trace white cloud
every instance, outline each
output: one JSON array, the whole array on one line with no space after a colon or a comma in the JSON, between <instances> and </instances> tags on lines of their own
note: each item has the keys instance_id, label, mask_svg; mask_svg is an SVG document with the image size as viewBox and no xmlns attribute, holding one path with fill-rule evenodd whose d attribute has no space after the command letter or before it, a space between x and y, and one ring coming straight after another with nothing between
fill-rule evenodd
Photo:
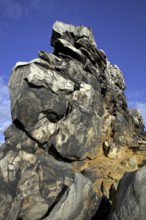
<instances>
[{"instance_id":1,"label":"white cloud","mask_svg":"<svg viewBox=\"0 0 146 220\"><path fill-rule=\"evenodd\" d=\"M0 1L0 14L8 18L16 20L25 15L26 15L32 11L30 10L35 10L39 9L39 8L41 5L41 0L3 0L5 1Z\"/></svg>"},{"instance_id":2,"label":"white cloud","mask_svg":"<svg viewBox=\"0 0 146 220\"><path fill-rule=\"evenodd\" d=\"M10 125L10 121L5 121L2 123L0 123L0 132L6 131L4 130Z\"/></svg>"},{"instance_id":3,"label":"white cloud","mask_svg":"<svg viewBox=\"0 0 146 220\"><path fill-rule=\"evenodd\" d=\"M50 0L52 1L44 0L0 0L0 15L2 15L8 18L16 20L25 15L32 13L32 11L39 11L39 13L42 13L51 11L59 7L63 2L61 3L60 1L56 0Z\"/></svg>"},{"instance_id":4,"label":"white cloud","mask_svg":"<svg viewBox=\"0 0 146 220\"><path fill-rule=\"evenodd\" d=\"M21 4L19 3L23 1L21 1L11 0L13 1L9 0L4 0L6 1L0 1L0 14L2 14L2 15L7 17L10 18L16 19L22 16L23 12L23 8Z\"/></svg>"},{"instance_id":5,"label":"white cloud","mask_svg":"<svg viewBox=\"0 0 146 220\"><path fill-rule=\"evenodd\" d=\"M0 77L0 102L5 101L3 100L8 100L9 98L8 86L7 86L2 77L1 75Z\"/></svg>"},{"instance_id":6,"label":"white cloud","mask_svg":"<svg viewBox=\"0 0 146 220\"><path fill-rule=\"evenodd\" d=\"M2 77L0 75L0 143L2 143L4 139L3 133L5 130L11 123L10 106L10 102L8 88L4 81Z\"/></svg>"}]
</instances>

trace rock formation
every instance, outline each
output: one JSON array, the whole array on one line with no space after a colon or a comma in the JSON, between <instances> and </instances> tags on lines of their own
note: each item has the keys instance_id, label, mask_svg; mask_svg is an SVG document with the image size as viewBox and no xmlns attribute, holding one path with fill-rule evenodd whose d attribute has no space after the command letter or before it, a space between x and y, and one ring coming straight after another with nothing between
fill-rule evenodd
<instances>
[{"instance_id":1,"label":"rock formation","mask_svg":"<svg viewBox=\"0 0 146 220\"><path fill-rule=\"evenodd\" d=\"M144 220L146 216L144 207L146 203L145 197L146 189L144 182L146 178L146 168L144 164L146 145L146 135L142 117L136 109L128 109L126 98L124 94L125 86L123 75L118 66L110 64L104 52L97 48L91 29L83 26L75 26L56 21L53 27L51 44L55 50L52 54L44 51L40 51L37 58L29 62L20 62L15 65L9 79L9 87L11 102L12 125L5 131L5 141L0 150L0 219L14 220L18 219L29 220L85 220L96 219L127 220L134 219Z\"/></svg>"}]
</instances>

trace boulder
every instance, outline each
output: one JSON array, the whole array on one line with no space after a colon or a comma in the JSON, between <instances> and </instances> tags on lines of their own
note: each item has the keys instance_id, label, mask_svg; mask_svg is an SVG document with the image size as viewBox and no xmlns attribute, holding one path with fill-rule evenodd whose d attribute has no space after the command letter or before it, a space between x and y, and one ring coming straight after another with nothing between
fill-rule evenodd
<instances>
[{"instance_id":1,"label":"boulder","mask_svg":"<svg viewBox=\"0 0 146 220\"><path fill-rule=\"evenodd\" d=\"M146 179L146 166L143 166L142 168L136 171L130 173L126 173L122 179L120 180L116 195L112 207L112 211L111 215L109 219L114 220L141 220L145 220L146 216L146 208L145 210L146 204L146 183L145 185Z\"/></svg>"},{"instance_id":2,"label":"boulder","mask_svg":"<svg viewBox=\"0 0 146 220\"><path fill-rule=\"evenodd\" d=\"M79 173L74 174L71 169L71 165L64 162L55 160L52 156L45 154L43 150L38 154L27 153L14 147L11 147L6 143L1 150L0 159L1 157L0 164L1 169L0 180L1 189L0 187L1 209L1 219L33 219L35 220L44 218L45 219L59 219L60 214L63 219L77 219L80 215L82 219L87 216L90 218L94 215L98 207L97 204L100 204L101 197L97 197L95 191L94 193L92 183L90 180Z\"/></svg>"},{"instance_id":3,"label":"boulder","mask_svg":"<svg viewBox=\"0 0 146 220\"><path fill-rule=\"evenodd\" d=\"M92 185L88 178L85 177L80 174L76 173L74 183L70 186L68 188L65 192L60 200L53 209L50 213L49 217L45 218L45 220L50 220L55 219L53 220L64 219L68 220L73 219L91 219L94 214L95 216L95 213L101 201L101 198L97 198L95 194L90 193L92 190Z\"/></svg>"},{"instance_id":4,"label":"boulder","mask_svg":"<svg viewBox=\"0 0 146 220\"><path fill-rule=\"evenodd\" d=\"M115 204L113 201L113 208L111 213L112 219L118 219L121 215L123 219L130 216L129 212L132 208L127 209L127 213L123 214L122 202L125 203L124 197L118 198L125 191L129 197L129 193L124 182L129 177L129 188L135 179L131 176L136 175L139 171L126 175L120 183L118 193L116 187L120 179L125 171L133 171L143 164L144 158L143 153L145 149L146 134L144 130L143 122L141 117L137 111L129 110L124 92L126 87L123 75L121 71L117 65L112 65L108 60L104 51L96 47L96 44L91 29L83 26L76 26L57 21L53 26L51 44L54 48L54 52L50 53L46 51L39 51L37 58L29 62L17 62L12 71L9 80L9 86L11 105L12 124L4 131L5 141L0 150L0 219L5 220L19 219L30 220L51 219L55 220L64 219L68 220L87 219L107 219L110 211L112 198L119 199ZM145 216L145 212L136 206L143 207L143 196L140 191L141 198L136 205L137 195L132 195L133 206L135 203L137 212L130 213L134 220L134 214L141 217L140 211ZM131 147L133 143L138 144L135 148L138 152ZM142 180L140 188L144 189ZM110 192L114 190L114 195ZM119 211L121 205L121 211Z\"/></svg>"}]
</instances>

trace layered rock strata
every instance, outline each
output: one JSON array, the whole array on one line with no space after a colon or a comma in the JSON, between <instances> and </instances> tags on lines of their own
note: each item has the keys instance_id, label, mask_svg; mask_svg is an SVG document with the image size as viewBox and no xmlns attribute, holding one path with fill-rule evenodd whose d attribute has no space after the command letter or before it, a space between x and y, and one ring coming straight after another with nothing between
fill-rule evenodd
<instances>
[{"instance_id":1,"label":"layered rock strata","mask_svg":"<svg viewBox=\"0 0 146 220\"><path fill-rule=\"evenodd\" d=\"M63 219L67 220L88 219L134 219L133 215L140 217L136 219L144 219L145 213L140 211L145 203L142 196L138 203L134 197L133 203L124 213L124 204L128 205L132 191L124 199L122 192L126 191L127 181L130 187L134 178L143 172L142 179L138 184L143 184L145 177L145 167L135 172L139 167L144 165L146 142L146 136L142 117L136 109L128 109L126 98L124 94L125 86L123 75L118 66L110 64L104 52L97 48L91 29L83 26L75 26L56 21L53 27L51 43L55 51L51 54L45 51L40 51L37 58L29 62L20 62L15 65L9 79L9 87L11 102L12 125L5 131L5 142L1 148L0 153L0 219L14 219L35 220L39 219L54 220ZM118 183L125 171L135 171L122 178L117 190ZM137 214L130 211L132 206L139 207Z\"/></svg>"}]
</instances>

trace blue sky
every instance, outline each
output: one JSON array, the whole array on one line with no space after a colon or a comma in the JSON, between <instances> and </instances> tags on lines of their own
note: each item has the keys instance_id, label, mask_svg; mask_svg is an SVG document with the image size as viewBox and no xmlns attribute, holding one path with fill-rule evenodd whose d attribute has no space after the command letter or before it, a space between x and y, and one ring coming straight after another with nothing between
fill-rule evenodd
<instances>
[{"instance_id":1,"label":"blue sky","mask_svg":"<svg viewBox=\"0 0 146 220\"><path fill-rule=\"evenodd\" d=\"M97 45L97 47L104 50L109 60L113 64L117 64L122 71L127 85L126 94L129 106L138 108L142 113L146 123L146 57L146 0L60 0L0 0L0 142L4 140L2 133L10 123L11 119L10 112L9 96L7 86L8 80L12 67L19 61L28 61L34 58L36 58L39 50L52 51L50 44L50 40L53 23L58 20L77 25L81 25L90 26L93 31Z\"/></svg>"}]
</instances>

